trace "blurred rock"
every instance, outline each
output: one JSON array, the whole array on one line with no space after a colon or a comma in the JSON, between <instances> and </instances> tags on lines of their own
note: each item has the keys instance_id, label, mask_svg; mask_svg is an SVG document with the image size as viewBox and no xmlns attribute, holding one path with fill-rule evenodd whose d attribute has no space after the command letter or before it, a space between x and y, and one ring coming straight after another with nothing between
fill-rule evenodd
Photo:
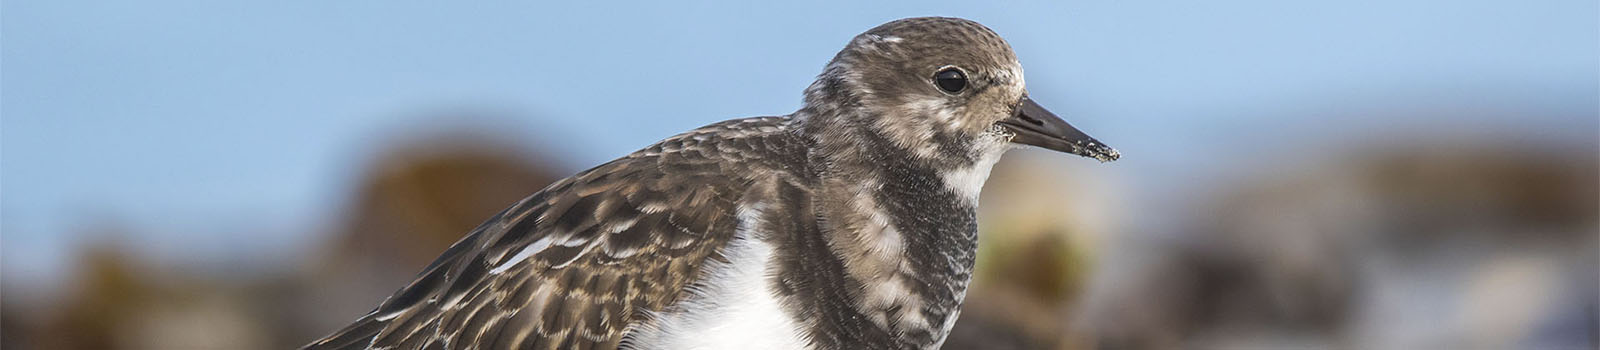
<instances>
[{"instance_id":1,"label":"blurred rock","mask_svg":"<svg viewBox=\"0 0 1600 350\"><path fill-rule=\"evenodd\" d=\"M9 315L35 318L9 322L35 322L25 338L8 340L8 348L67 349L272 349L272 327L257 316L259 304L236 287L217 282L163 273L125 253L125 248L113 241L102 241L86 248L77 260L72 292L57 309L47 309L50 313L43 315Z\"/></svg>"},{"instance_id":2,"label":"blurred rock","mask_svg":"<svg viewBox=\"0 0 1600 350\"><path fill-rule=\"evenodd\" d=\"M1592 154L1552 152L1480 142L1376 148L1341 161L1318 162L1310 169L1283 169L1256 177L1222 193L1209 207L1196 208L1192 233L1179 242L1146 242L1139 257L1105 262L1121 265L1114 283L1102 284L1079 315L1099 345L1191 345L1220 348L1339 347L1380 348L1594 348L1597 268L1596 253L1596 160ZM1579 329L1562 333L1544 329Z\"/></svg>"},{"instance_id":3,"label":"blurred rock","mask_svg":"<svg viewBox=\"0 0 1600 350\"><path fill-rule=\"evenodd\" d=\"M398 287L411 280L422 267L482 221L567 173L563 166L522 152L530 147L468 131L457 131L395 144L375 159L355 190L338 229L319 252L311 253L299 271L253 272L224 276L190 273L141 261L127 245L119 244L118 237L137 237L131 228L111 226L102 229L121 233L89 233L89 237L101 237L81 252L67 293L58 305L5 305L3 347L9 349L292 349L324 335L367 312Z\"/></svg>"},{"instance_id":4,"label":"blurred rock","mask_svg":"<svg viewBox=\"0 0 1600 350\"><path fill-rule=\"evenodd\" d=\"M318 260L306 262L311 274L298 284L303 288L292 288L300 294L291 313L282 316L293 320L295 339L306 341L325 335L368 312L385 297L414 278L416 274L449 246L491 216L565 175L564 167L519 151L529 147L463 133L446 133L432 138L399 146L378 158L357 190L342 228L332 235L329 247Z\"/></svg>"}]
</instances>

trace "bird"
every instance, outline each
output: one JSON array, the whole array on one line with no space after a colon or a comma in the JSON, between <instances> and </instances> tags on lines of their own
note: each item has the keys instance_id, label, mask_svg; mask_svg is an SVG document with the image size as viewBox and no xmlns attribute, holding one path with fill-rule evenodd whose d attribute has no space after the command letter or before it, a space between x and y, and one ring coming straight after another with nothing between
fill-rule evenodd
<instances>
[{"instance_id":1,"label":"bird","mask_svg":"<svg viewBox=\"0 0 1600 350\"><path fill-rule=\"evenodd\" d=\"M938 349L955 324L973 272L978 241L976 211L980 191L994 163L1010 148L1034 146L1109 162L1121 156L1029 98L1020 64L1010 45L990 28L971 20L949 17L919 17L893 20L853 37L804 91L802 108L787 115L727 120L685 132L551 184L494 215L445 251L413 280L350 325L303 348L314 349Z\"/></svg>"}]
</instances>

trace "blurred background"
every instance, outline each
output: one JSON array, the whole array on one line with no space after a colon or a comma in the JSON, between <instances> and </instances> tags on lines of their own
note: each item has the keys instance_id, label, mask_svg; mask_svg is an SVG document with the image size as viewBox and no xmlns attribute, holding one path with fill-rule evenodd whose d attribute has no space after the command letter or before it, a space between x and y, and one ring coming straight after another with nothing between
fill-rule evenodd
<instances>
[{"instance_id":1,"label":"blurred background","mask_svg":"<svg viewBox=\"0 0 1600 350\"><path fill-rule=\"evenodd\" d=\"M1209 1L921 2L915 4L686 2L619 4L426 4L360 1L227 4L205 1L106 2L102 1L0 1L0 324L0 346L9 349L279 349L300 346L365 313L475 224L545 184L685 130L725 119L792 112L813 76L855 34L895 18L941 14L976 19L1006 36L1024 63L1032 97L1125 154L1110 164L1035 150L1016 150L997 166L983 194L980 272L947 349L1207 348L1212 349L1594 349L1600 342L1600 228L1597 224L1600 136L1600 10L1594 0Z\"/></svg>"}]
</instances>

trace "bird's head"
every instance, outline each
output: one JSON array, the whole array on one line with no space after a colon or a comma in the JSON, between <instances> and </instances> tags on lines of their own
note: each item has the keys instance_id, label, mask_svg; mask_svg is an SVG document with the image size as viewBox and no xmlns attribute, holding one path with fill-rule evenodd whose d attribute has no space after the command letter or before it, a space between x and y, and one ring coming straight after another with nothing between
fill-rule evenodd
<instances>
[{"instance_id":1,"label":"bird's head","mask_svg":"<svg viewBox=\"0 0 1600 350\"><path fill-rule=\"evenodd\" d=\"M822 115L837 115L840 120L818 121L869 128L890 143L922 158L970 157L975 153L1001 152L1011 144L1026 144L1108 161L1118 159L1119 153L1080 131L1029 99L1021 66L1008 43L987 27L966 19L938 17L922 17L890 21L855 37L830 63L806 93L807 107Z\"/></svg>"}]
</instances>

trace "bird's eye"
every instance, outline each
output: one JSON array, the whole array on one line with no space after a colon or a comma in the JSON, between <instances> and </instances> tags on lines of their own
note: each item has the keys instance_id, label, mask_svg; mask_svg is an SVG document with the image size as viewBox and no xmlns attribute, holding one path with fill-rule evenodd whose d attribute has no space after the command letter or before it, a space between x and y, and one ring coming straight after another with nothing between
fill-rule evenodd
<instances>
[{"instance_id":1,"label":"bird's eye","mask_svg":"<svg viewBox=\"0 0 1600 350\"><path fill-rule=\"evenodd\" d=\"M937 72L933 77L933 82L937 87L947 93L953 94L960 93L967 85L967 76L960 69L953 67L947 67Z\"/></svg>"}]
</instances>

